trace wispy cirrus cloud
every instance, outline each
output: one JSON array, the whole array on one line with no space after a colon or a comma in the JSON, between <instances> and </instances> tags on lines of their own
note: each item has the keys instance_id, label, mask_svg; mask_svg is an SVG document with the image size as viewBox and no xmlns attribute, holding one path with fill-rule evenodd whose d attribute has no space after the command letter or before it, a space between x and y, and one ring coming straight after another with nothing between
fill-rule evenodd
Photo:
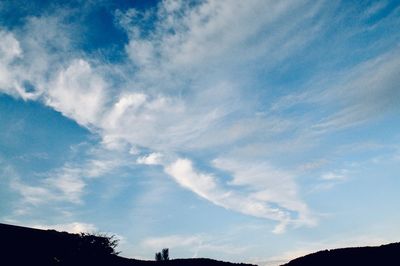
<instances>
[{"instance_id":1,"label":"wispy cirrus cloud","mask_svg":"<svg viewBox=\"0 0 400 266\"><path fill-rule=\"evenodd\" d=\"M306 205L301 203L301 199L297 196L296 186L291 176L282 171L277 170L265 165L253 164L255 165L248 164L244 165L236 161L222 159L218 159L214 161L215 166L220 169L232 172L234 177L229 185L248 187L253 190L249 193L237 191L233 188L228 188L226 184L222 184L218 180L215 175L202 173L195 170L190 160L186 159L179 159L166 167L165 171L171 176L184 188L188 189L219 206L248 215L279 221L273 232L277 233L281 233L285 231L287 225L314 225L316 221L312 218ZM299 217L292 217L290 211L298 213Z\"/></svg>"},{"instance_id":2,"label":"wispy cirrus cloud","mask_svg":"<svg viewBox=\"0 0 400 266\"><path fill-rule=\"evenodd\" d=\"M324 102L329 103L335 98L340 105L339 110L334 113L315 125L316 130L328 130L335 129L357 125L381 117L387 113L398 112L398 100L400 99L399 78L399 70L400 61L398 48L394 50L367 61L347 73L341 85L332 88L314 100L320 103Z\"/></svg>"},{"instance_id":3,"label":"wispy cirrus cloud","mask_svg":"<svg viewBox=\"0 0 400 266\"><path fill-rule=\"evenodd\" d=\"M18 192L21 196L22 205L26 207L36 207L50 205L59 202L64 202L81 205L84 203L83 198L85 195L85 188L91 179L100 177L113 171L126 163L124 160L115 158L118 154L105 154L103 149L94 147L89 152L91 154L88 159L82 162L67 162L61 167L43 173L36 173L34 179L29 182L16 173L9 177L11 181L10 185L12 189Z\"/></svg>"},{"instance_id":4,"label":"wispy cirrus cloud","mask_svg":"<svg viewBox=\"0 0 400 266\"><path fill-rule=\"evenodd\" d=\"M70 25L62 17L69 15L67 10L60 19L55 16L30 17L20 31L2 31L3 43L0 47L0 91L27 100L37 100L68 117L98 136L107 151L132 151L129 158L134 163L149 165L162 164L166 173L182 186L214 204L243 214L279 221L276 231L283 231L286 225L311 225L316 223L308 206L301 196L296 179L298 166L316 161L316 155L308 155L322 148L320 142L328 140L332 132L370 122L380 113L398 111L398 80L399 58L398 47L388 44L385 54L373 49L374 44L366 45L365 51L374 51L367 59L349 62L345 71L338 71L335 65L346 64L345 53L348 37L362 35L367 29L356 23L337 35L334 29L343 23L346 14L337 17L330 3L274 1L250 1L232 4L225 1L206 1L191 5L183 1L163 1L151 10L141 11L133 9L115 12L116 23L125 31L127 38L123 52L125 59L113 64L99 58L93 58L78 49L73 30L78 25ZM28 202L39 203L41 197L78 203L85 191L86 177L95 177L113 167L94 159L91 163L75 168L67 165L35 185L28 185L19 179L14 182L14 187ZM293 85L278 80L287 73L306 77L288 93L280 92ZM194 166L197 153L202 155L201 162L216 171L198 169ZM288 157L302 153L307 154L300 162L291 162ZM371 16L383 7L373 6L363 16ZM226 182L218 175L224 171L232 181ZM398 23L398 18L391 14L391 23ZM327 54L321 49L325 44L332 55ZM324 39L332 35L332 44ZM328 70L318 72L321 67Z\"/></svg>"}]
</instances>

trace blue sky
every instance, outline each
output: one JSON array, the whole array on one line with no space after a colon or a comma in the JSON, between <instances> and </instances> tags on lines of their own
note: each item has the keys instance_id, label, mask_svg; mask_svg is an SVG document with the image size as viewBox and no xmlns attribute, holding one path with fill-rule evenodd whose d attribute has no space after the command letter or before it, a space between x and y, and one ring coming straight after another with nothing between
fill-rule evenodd
<instances>
[{"instance_id":1,"label":"blue sky","mask_svg":"<svg viewBox=\"0 0 400 266\"><path fill-rule=\"evenodd\" d=\"M273 265L316 250L343 246L370 245L399 241L400 165L400 5L398 1L160 1L1 1L0 6L0 216L0 222L71 231L108 231L119 236L122 255L150 259L163 247L170 247L171 257L209 257L219 259Z\"/></svg>"}]
</instances>

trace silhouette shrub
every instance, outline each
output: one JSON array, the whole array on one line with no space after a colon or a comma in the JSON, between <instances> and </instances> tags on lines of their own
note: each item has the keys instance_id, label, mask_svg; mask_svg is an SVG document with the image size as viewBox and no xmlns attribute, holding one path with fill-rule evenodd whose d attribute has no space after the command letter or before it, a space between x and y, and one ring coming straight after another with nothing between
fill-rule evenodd
<instances>
[{"instance_id":1,"label":"silhouette shrub","mask_svg":"<svg viewBox=\"0 0 400 266\"><path fill-rule=\"evenodd\" d=\"M169 260L169 250L168 248L164 248L163 250L162 248L162 260L165 261Z\"/></svg>"},{"instance_id":2,"label":"silhouette shrub","mask_svg":"<svg viewBox=\"0 0 400 266\"><path fill-rule=\"evenodd\" d=\"M155 260L158 261L168 261L169 259L169 249L167 248L165 248L160 252L155 253Z\"/></svg>"},{"instance_id":3,"label":"silhouette shrub","mask_svg":"<svg viewBox=\"0 0 400 266\"><path fill-rule=\"evenodd\" d=\"M161 252L157 252L156 254L155 252L155 260L158 261L162 261L162 256Z\"/></svg>"}]
</instances>

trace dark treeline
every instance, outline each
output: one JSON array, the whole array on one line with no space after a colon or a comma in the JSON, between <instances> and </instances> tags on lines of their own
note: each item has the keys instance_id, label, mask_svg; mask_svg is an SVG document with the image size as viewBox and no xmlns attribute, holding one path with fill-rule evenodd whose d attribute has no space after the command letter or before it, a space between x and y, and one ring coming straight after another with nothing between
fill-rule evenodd
<instances>
[{"instance_id":1,"label":"dark treeline","mask_svg":"<svg viewBox=\"0 0 400 266\"><path fill-rule=\"evenodd\" d=\"M124 258L118 255L116 250L117 242L113 237L102 234L89 234L85 233L77 234L73 234L65 232L58 232L54 230L43 230L3 224L0 223L0 265L22 265L27 266L42 265L40 266L55 265L71 266L88 265L129 266L155 266L159 265L182 266L203 266L207 265L220 266L251 266L248 264L237 264L207 259L169 259L168 249L162 251L164 260L159 261L147 261Z\"/></svg>"},{"instance_id":2,"label":"dark treeline","mask_svg":"<svg viewBox=\"0 0 400 266\"><path fill-rule=\"evenodd\" d=\"M43 266L52 265L74 266L85 265L136 266L203 266L207 265L216 266L251 266L248 264L237 264L209 259L204 258L194 259L169 259L169 250L165 249L161 252L156 253L156 258L160 256L159 261L147 261L130 259L119 256L116 248L118 243L113 237L102 234L90 234L84 233L78 234L74 234L52 230L42 230L4 224L0 224L0 265L39 265ZM374 266L378 265L387 266L396 266L400 265L400 242L376 247L348 248L321 251L295 259L283 266L311 266L318 265L331 266L335 265Z\"/></svg>"},{"instance_id":3,"label":"dark treeline","mask_svg":"<svg viewBox=\"0 0 400 266\"><path fill-rule=\"evenodd\" d=\"M0 249L1 255L1 259L6 259L12 265L76 265L78 262L86 265L94 260L107 261L115 257L119 253L114 249L117 245L117 241L113 236L109 236L102 234L90 234L86 233L76 234L72 234L65 232L58 232L54 230L42 230L23 227L0 224L0 233L1 245Z\"/></svg>"}]
</instances>

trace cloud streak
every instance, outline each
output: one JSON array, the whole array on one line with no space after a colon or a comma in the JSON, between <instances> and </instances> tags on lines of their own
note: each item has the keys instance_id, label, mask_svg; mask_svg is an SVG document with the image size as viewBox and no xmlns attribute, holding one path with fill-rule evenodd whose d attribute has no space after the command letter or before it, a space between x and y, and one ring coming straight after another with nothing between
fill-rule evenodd
<instances>
[{"instance_id":1,"label":"cloud streak","mask_svg":"<svg viewBox=\"0 0 400 266\"><path fill-rule=\"evenodd\" d=\"M92 153L91 158L83 162L77 163L65 163L62 167L43 173L36 173L36 178L35 182L25 182L16 172L11 178L11 188L16 191L21 195L23 205L33 207L51 205L57 202L64 202L81 205L84 204L83 198L86 194L85 189L91 179L101 177L111 172L127 163L123 159L110 158L104 155L104 149L93 148L89 153ZM111 155L116 157L119 155L114 153Z\"/></svg>"},{"instance_id":2,"label":"cloud streak","mask_svg":"<svg viewBox=\"0 0 400 266\"><path fill-rule=\"evenodd\" d=\"M219 206L244 214L278 221L279 223L274 230L275 233L281 233L285 231L287 225L291 224L300 225L315 225L316 221L311 218L307 208L296 195L296 190L295 185L291 178L276 170L258 165L244 167L236 162L217 160L214 163L218 168L234 172L234 178L230 185L243 185L254 189L254 191L248 194L223 187L212 174L206 174L197 172L194 168L191 161L187 159L179 159L174 162L165 168L166 173L173 177L177 183L183 187L192 191L201 197L210 201ZM290 211L299 212L299 218L291 217ZM276 203L276 207L271 205Z\"/></svg>"}]
</instances>

